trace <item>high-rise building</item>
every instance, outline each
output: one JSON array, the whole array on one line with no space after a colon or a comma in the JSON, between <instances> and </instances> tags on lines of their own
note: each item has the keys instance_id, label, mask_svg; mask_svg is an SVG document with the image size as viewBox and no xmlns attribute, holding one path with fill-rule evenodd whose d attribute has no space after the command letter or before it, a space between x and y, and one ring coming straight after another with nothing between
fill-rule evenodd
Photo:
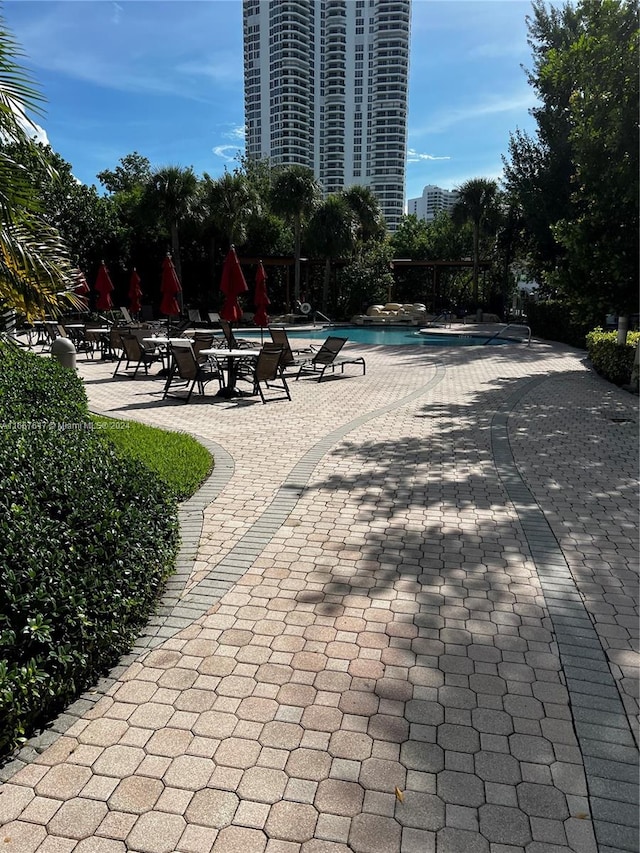
<instances>
[{"instance_id":1,"label":"high-rise building","mask_svg":"<svg viewBox=\"0 0 640 853\"><path fill-rule=\"evenodd\" d=\"M311 169L327 194L357 184L370 187L377 197L390 231L398 226L404 207L410 15L410 0L243 0L246 149L248 157L269 158L273 165L301 164Z\"/></svg>"},{"instance_id":2,"label":"high-rise building","mask_svg":"<svg viewBox=\"0 0 640 853\"><path fill-rule=\"evenodd\" d=\"M421 197L407 200L407 213L416 215L418 219L422 219L428 222L433 220L437 214L443 211L450 212L458 199L458 192L454 190L448 190L432 185L425 186Z\"/></svg>"}]
</instances>

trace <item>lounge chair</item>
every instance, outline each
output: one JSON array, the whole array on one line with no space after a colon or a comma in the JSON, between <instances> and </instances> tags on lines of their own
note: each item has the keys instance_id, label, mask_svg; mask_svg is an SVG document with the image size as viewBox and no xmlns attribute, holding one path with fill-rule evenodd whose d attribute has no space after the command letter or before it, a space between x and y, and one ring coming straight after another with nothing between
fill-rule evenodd
<instances>
[{"instance_id":1,"label":"lounge chair","mask_svg":"<svg viewBox=\"0 0 640 853\"><path fill-rule=\"evenodd\" d=\"M292 368L299 368L303 362L311 357L310 354L314 351L312 347L308 347L292 349L285 327L271 327L270 325L269 330L273 343L283 348L283 354L281 364L283 369ZM300 353L308 353L307 357L302 359L298 357Z\"/></svg>"},{"instance_id":2,"label":"lounge chair","mask_svg":"<svg viewBox=\"0 0 640 853\"><path fill-rule=\"evenodd\" d=\"M122 317L125 324L130 325L134 322L129 311L129 309L121 305L118 309Z\"/></svg>"},{"instance_id":3,"label":"lounge chair","mask_svg":"<svg viewBox=\"0 0 640 853\"><path fill-rule=\"evenodd\" d=\"M186 398L179 397L188 403L196 386L200 394L204 395L205 384L217 378L220 390L222 386L222 372L214 361L209 361L203 364L199 363L190 340L183 341L172 341L169 345L172 363L164 389L163 400L167 397L174 383L182 387L187 391Z\"/></svg>"},{"instance_id":4,"label":"lounge chair","mask_svg":"<svg viewBox=\"0 0 640 853\"><path fill-rule=\"evenodd\" d=\"M208 313L209 323L214 326L218 326L220 323L220 316L218 313L214 312L210 312Z\"/></svg>"},{"instance_id":5,"label":"lounge chair","mask_svg":"<svg viewBox=\"0 0 640 853\"><path fill-rule=\"evenodd\" d=\"M296 378L296 382L304 372L319 374L318 381L322 380L328 367L331 367L332 374L339 365L343 374L345 364L361 364L363 369L363 376L366 372L366 366L364 358L360 356L348 357L338 356L348 339L329 335L318 351L314 353L312 357L303 361L300 365Z\"/></svg>"},{"instance_id":6,"label":"lounge chair","mask_svg":"<svg viewBox=\"0 0 640 853\"><path fill-rule=\"evenodd\" d=\"M190 319L188 318L182 318L175 321L171 320L168 321L166 327L170 332L171 337L177 337L182 335L191 325Z\"/></svg>"},{"instance_id":7,"label":"lounge chair","mask_svg":"<svg viewBox=\"0 0 640 853\"><path fill-rule=\"evenodd\" d=\"M205 328L208 326L208 322L204 320L201 316L199 309L188 309L188 316L190 324L194 327L201 328Z\"/></svg>"}]
</instances>

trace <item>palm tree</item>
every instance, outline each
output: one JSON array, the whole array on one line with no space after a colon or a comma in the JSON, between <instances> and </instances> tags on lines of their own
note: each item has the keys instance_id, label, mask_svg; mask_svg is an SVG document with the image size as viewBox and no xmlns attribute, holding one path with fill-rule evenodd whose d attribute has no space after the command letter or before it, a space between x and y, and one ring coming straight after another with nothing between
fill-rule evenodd
<instances>
[{"instance_id":1,"label":"palm tree","mask_svg":"<svg viewBox=\"0 0 640 853\"><path fill-rule=\"evenodd\" d=\"M328 308L331 261L349 254L353 251L355 245L357 224L352 210L341 195L328 195L326 200L316 209L308 225L307 242L311 251L315 254L325 259L325 268L323 284L322 311L326 314Z\"/></svg>"},{"instance_id":2,"label":"palm tree","mask_svg":"<svg viewBox=\"0 0 640 853\"><path fill-rule=\"evenodd\" d=\"M480 237L485 224L493 210L498 190L498 186L495 180L480 178L475 178L467 181L457 188L458 198L452 211L453 219L460 224L471 222L473 230L473 299L477 308L479 301L479 272L480 250Z\"/></svg>"},{"instance_id":3,"label":"palm tree","mask_svg":"<svg viewBox=\"0 0 640 853\"><path fill-rule=\"evenodd\" d=\"M29 180L27 171L4 147L13 143L33 149L33 156L43 159L43 167L48 169L40 148L31 139L37 126L26 116L27 109L38 115L43 99L17 61L20 54L17 44L0 16L0 138L4 143L0 148L0 308L17 309L29 319L32 315L58 310L60 299L69 296L77 279L66 249L57 231L46 224L39 213L36 186Z\"/></svg>"},{"instance_id":4,"label":"palm tree","mask_svg":"<svg viewBox=\"0 0 640 853\"><path fill-rule=\"evenodd\" d=\"M225 236L229 244L241 245L246 241L248 219L258 210L259 202L254 189L243 174L237 171L230 173L226 170L220 178L214 180L206 172L203 177L204 182L202 192L206 219L214 226L216 231Z\"/></svg>"},{"instance_id":5,"label":"palm tree","mask_svg":"<svg viewBox=\"0 0 640 853\"><path fill-rule=\"evenodd\" d=\"M378 240L385 236L386 230L384 220L378 199L370 188L360 185L354 185L342 191L341 195L355 216L357 224L357 240L358 254L361 255L363 247L372 240Z\"/></svg>"},{"instance_id":6,"label":"palm tree","mask_svg":"<svg viewBox=\"0 0 640 853\"><path fill-rule=\"evenodd\" d=\"M178 279L182 282L179 235L179 226L191 211L198 184L198 180L191 167L168 166L155 170L152 174L147 189L147 199L151 206L156 208L164 222L170 234L172 256Z\"/></svg>"},{"instance_id":7,"label":"palm tree","mask_svg":"<svg viewBox=\"0 0 640 853\"><path fill-rule=\"evenodd\" d=\"M302 166L295 165L283 168L274 175L271 193L271 205L275 213L280 215L293 224L294 234L294 261L295 265L294 286L294 298L296 302L300 300L300 263L302 224L310 216L319 200L321 193L321 189L310 169Z\"/></svg>"},{"instance_id":8,"label":"palm tree","mask_svg":"<svg viewBox=\"0 0 640 853\"><path fill-rule=\"evenodd\" d=\"M217 278L216 261L217 257L216 246L218 240L224 240L226 250L231 245L241 246L247 240L247 226L250 219L259 209L259 203L256 192L243 173L237 170L232 173L225 171L221 178L213 179L205 172L200 187L200 200L199 205L203 228L203 236L209 241L209 247L212 281Z\"/></svg>"}]
</instances>

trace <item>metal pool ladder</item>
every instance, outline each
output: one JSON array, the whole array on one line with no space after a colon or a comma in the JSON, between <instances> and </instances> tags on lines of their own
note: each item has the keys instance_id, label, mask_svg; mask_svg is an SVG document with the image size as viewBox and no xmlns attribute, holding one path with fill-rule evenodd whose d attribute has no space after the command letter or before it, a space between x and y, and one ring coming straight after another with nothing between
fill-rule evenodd
<instances>
[{"instance_id":1,"label":"metal pool ladder","mask_svg":"<svg viewBox=\"0 0 640 853\"><path fill-rule=\"evenodd\" d=\"M488 345L490 342L498 337L505 331L511 327L517 327L522 329L526 329L528 334L527 341L527 346L530 346L531 338L531 331L530 327L522 324L513 323L509 323L495 333L485 341L483 345Z\"/></svg>"}]
</instances>

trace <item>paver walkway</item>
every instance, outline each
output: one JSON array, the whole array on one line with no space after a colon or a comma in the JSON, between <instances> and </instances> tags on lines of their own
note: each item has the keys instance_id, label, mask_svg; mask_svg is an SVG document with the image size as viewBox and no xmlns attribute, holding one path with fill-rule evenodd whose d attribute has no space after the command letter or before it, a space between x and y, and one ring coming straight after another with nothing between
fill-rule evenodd
<instances>
[{"instance_id":1,"label":"paver walkway","mask_svg":"<svg viewBox=\"0 0 640 853\"><path fill-rule=\"evenodd\" d=\"M262 404L254 400L162 402L158 379L109 379L113 365L85 360L78 362L94 410L192 432L212 446L218 465L206 488L183 507L184 541L179 564L158 614L128 659L0 772L0 847L4 853L528 853L609 853L638 850L637 651L638 621L638 399L609 385L586 368L581 351L538 342L493 348L357 347L367 359L367 376L350 369L331 382L293 381L292 400Z\"/></svg>"}]
</instances>

